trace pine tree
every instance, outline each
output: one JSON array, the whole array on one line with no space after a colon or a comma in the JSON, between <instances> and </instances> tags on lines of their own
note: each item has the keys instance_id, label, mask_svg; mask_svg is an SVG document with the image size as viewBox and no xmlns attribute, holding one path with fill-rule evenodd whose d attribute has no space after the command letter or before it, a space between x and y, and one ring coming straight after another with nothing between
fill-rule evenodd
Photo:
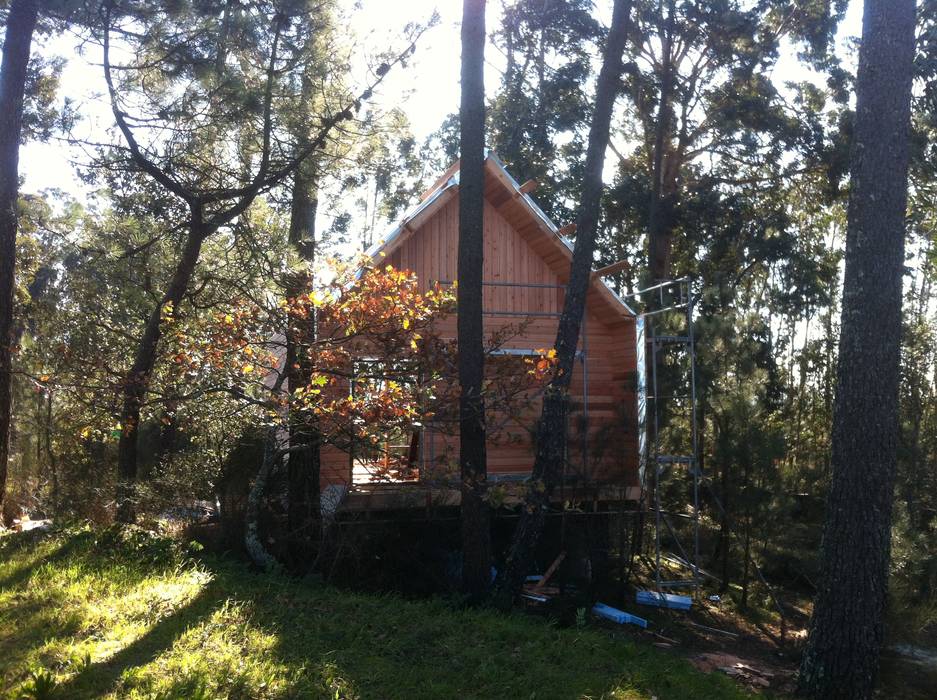
<instances>
[{"instance_id":1,"label":"pine tree","mask_svg":"<svg viewBox=\"0 0 937 700\"><path fill-rule=\"evenodd\" d=\"M555 342L557 364L554 375L545 391L537 432L535 460L519 522L513 536L503 574L499 576L495 601L502 608L510 607L528 572L534 552L544 527L551 496L563 470L568 432L569 387L585 309L586 297L592 274L603 184L602 173L609 136L613 107L619 92L623 50L631 22L631 0L615 0L612 22L604 49L602 67L598 76L594 112L590 128L581 198L577 216L577 234L568 282Z\"/></svg>"},{"instance_id":2,"label":"pine tree","mask_svg":"<svg viewBox=\"0 0 937 700\"><path fill-rule=\"evenodd\" d=\"M14 0L11 4L7 20L2 63L0 67L0 522L6 485L12 415L12 365L14 338L13 315L16 245L18 218L19 150L23 120L25 86L33 32L38 18L38 0Z\"/></svg>"},{"instance_id":3,"label":"pine tree","mask_svg":"<svg viewBox=\"0 0 937 700\"><path fill-rule=\"evenodd\" d=\"M293 15L284 14L277 5L264 3L240 9L236 17L225 8L191 5L137 8L132 16L122 16L110 5L103 12L104 71L115 122L127 146L128 157L117 167L128 167L150 178L173 197L187 232L171 277L148 316L121 384L120 438L118 448L118 519L131 523L135 518L133 501L138 462L138 427L155 365L164 322L175 315L186 296L205 241L246 213L258 195L284 183L309 157L323 148L336 124L349 120L391 67L410 55L414 44L379 67L371 85L358 96L343 95L342 103L321 120L300 149L286 133L282 107L291 105L288 79L303 66L295 34L307 18L302 7ZM111 36L130 37L123 24L144 24L150 31L133 32L132 61L115 67L111 60ZM158 66L167 81L154 90L139 65ZM236 48L242 54L236 62L225 58ZM225 136L234 132L236 147L232 149ZM131 105L145 114L130 114ZM153 136L166 130L172 137Z\"/></svg>"},{"instance_id":4,"label":"pine tree","mask_svg":"<svg viewBox=\"0 0 937 700\"><path fill-rule=\"evenodd\" d=\"M483 390L484 369L483 320L483 281L484 145L485 123L484 86L485 0L463 0L460 130L460 160L457 323L460 396L459 414L462 542L463 559L462 576L463 590L475 600L483 596L490 583L491 544L490 539L490 515L485 492L487 473L485 414Z\"/></svg>"},{"instance_id":5,"label":"pine tree","mask_svg":"<svg viewBox=\"0 0 937 700\"><path fill-rule=\"evenodd\" d=\"M557 221L570 221L575 214L572 208L579 198L590 110L590 97L586 88L592 73L593 49L601 37L600 25L593 16L592 3L587 0L519 0L505 8L500 27L493 34L493 42L506 56L506 66L498 94L492 102L489 116L492 146L513 174L522 182L531 179L538 181L538 201L549 216Z\"/></svg>"},{"instance_id":6,"label":"pine tree","mask_svg":"<svg viewBox=\"0 0 937 700\"><path fill-rule=\"evenodd\" d=\"M821 554L821 574L807 646L801 666L800 690L813 698L871 698L882 644L890 551L892 505L898 442L898 403L905 223L908 187L910 107L916 7L914 0L866 0L856 88L856 112L849 199L841 332L832 437L832 475Z\"/></svg>"}]
</instances>

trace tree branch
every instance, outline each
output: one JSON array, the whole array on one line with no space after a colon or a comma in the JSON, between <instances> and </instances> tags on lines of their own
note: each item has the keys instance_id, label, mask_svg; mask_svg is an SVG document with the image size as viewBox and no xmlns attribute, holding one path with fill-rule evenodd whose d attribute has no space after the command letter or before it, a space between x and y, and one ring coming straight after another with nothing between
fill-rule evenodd
<instances>
[{"instance_id":1,"label":"tree branch","mask_svg":"<svg viewBox=\"0 0 937 700\"><path fill-rule=\"evenodd\" d=\"M116 123L128 144L132 159L140 168L173 193L192 206L197 202L193 194L144 155L134 135L125 118L125 113L119 108L119 102L112 78L110 59L110 39L111 3L105 3L105 9L103 47L103 60L105 79Z\"/></svg>"}]
</instances>

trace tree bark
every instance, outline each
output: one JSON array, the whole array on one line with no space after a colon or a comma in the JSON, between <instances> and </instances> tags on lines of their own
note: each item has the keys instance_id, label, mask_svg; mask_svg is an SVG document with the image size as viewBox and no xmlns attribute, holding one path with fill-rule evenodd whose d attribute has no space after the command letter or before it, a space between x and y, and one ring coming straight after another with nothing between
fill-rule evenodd
<instances>
[{"instance_id":1,"label":"tree bark","mask_svg":"<svg viewBox=\"0 0 937 700\"><path fill-rule=\"evenodd\" d=\"M245 548L254 564L265 571L275 570L278 565L277 560L264 546L260 532L260 525L259 521L262 502L267 484L279 457L276 448L277 427L271 427L266 431L262 464L252 484L248 495L245 513Z\"/></svg>"},{"instance_id":2,"label":"tree bark","mask_svg":"<svg viewBox=\"0 0 937 700\"><path fill-rule=\"evenodd\" d=\"M840 344L832 437L832 475L821 554L821 576L806 650L801 664L800 691L812 698L871 698L883 638L898 433L898 401L904 243L908 177L911 84L915 39L915 0L866 0L858 69L855 132L852 154Z\"/></svg>"},{"instance_id":3,"label":"tree bark","mask_svg":"<svg viewBox=\"0 0 937 700\"><path fill-rule=\"evenodd\" d=\"M603 186L602 175L613 107L621 86L622 56L630 23L632 0L615 0L612 22L603 55L603 61L597 83L595 108L589 134L581 199L576 220L577 234L563 308L556 336L557 367L544 396L541 416L538 424L536 456L521 516L513 537L504 571L498 581L495 603L502 608L509 608L519 591L532 563L533 555L544 526L552 492L562 473L566 458L570 384L592 270Z\"/></svg>"},{"instance_id":4,"label":"tree bark","mask_svg":"<svg viewBox=\"0 0 937 700\"><path fill-rule=\"evenodd\" d=\"M475 601L484 596L490 584L491 549L489 508L486 499L487 458L484 401L482 390L484 370L483 323L483 240L485 132L484 82L485 0L463 0L460 127L460 168L457 317L460 427L461 518L463 563L462 572L462 589Z\"/></svg>"},{"instance_id":5,"label":"tree bark","mask_svg":"<svg viewBox=\"0 0 937 700\"><path fill-rule=\"evenodd\" d=\"M135 484L137 477L137 438L141 411L156 360L164 312L176 313L185 294L197 264L203 241L211 232L202 219L201 210L192 211L188 233L181 256L172 277L159 305L151 312L138 345L133 363L123 380L122 391L121 432L118 449L117 521L131 524L135 519Z\"/></svg>"},{"instance_id":6,"label":"tree bark","mask_svg":"<svg viewBox=\"0 0 937 700\"><path fill-rule=\"evenodd\" d=\"M671 145L671 131L673 127L673 96L674 82L672 52L673 20L674 8L670 3L668 18L660 17L660 32L662 70L652 168L652 193L649 211L648 230L648 267L651 285L670 278L671 261L673 242L674 214L678 195L673 175L676 164L672 162L674 156Z\"/></svg>"},{"instance_id":7,"label":"tree bark","mask_svg":"<svg viewBox=\"0 0 937 700\"><path fill-rule=\"evenodd\" d=\"M53 513L57 512L58 508L59 500L58 494L59 490L57 457L54 452L52 439L54 428L53 406L54 394L50 388L46 395L46 410L44 420L45 444L46 452L50 473L51 488L49 501Z\"/></svg>"},{"instance_id":8,"label":"tree bark","mask_svg":"<svg viewBox=\"0 0 937 700\"><path fill-rule=\"evenodd\" d=\"M308 563L318 531L317 525L320 518L320 459L318 430L312 416L291 404L289 421L290 445L309 446L306 450L290 455L288 462L288 521L291 565L293 569L300 570ZM308 160L299 167L294 175L289 236L290 243L304 264L302 269L289 280L287 295L293 298L310 290L312 286L311 268L315 255L315 220L318 202L318 191L313 162ZM307 387L313 371L309 351L316 338L316 320L314 315L290 315L286 337L286 369L291 397L298 389Z\"/></svg>"},{"instance_id":9,"label":"tree bark","mask_svg":"<svg viewBox=\"0 0 937 700\"><path fill-rule=\"evenodd\" d=\"M2 518L8 464L12 415L12 360L15 349L13 315L16 251L18 183L18 159L22 128L25 85L32 35L38 18L38 0L12 0L8 14L0 73L0 522Z\"/></svg>"}]
</instances>

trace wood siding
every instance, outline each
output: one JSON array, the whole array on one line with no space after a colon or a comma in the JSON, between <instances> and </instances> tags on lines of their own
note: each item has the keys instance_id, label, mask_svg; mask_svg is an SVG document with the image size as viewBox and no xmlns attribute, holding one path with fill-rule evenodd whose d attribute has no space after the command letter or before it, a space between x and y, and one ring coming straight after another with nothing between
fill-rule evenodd
<instances>
[{"instance_id":1,"label":"wood siding","mask_svg":"<svg viewBox=\"0 0 937 700\"><path fill-rule=\"evenodd\" d=\"M573 406L570 423L569 482L637 485L637 430L635 388L635 353L634 318L610 309L607 299L590 290L580 351L586 356L577 360L571 388ZM568 270L568 261L550 257L541 236L521 234L505 214L513 212L510 200L498 207L493 191L485 206L484 308L486 333L511 331L502 348L533 350L552 347L563 300L562 262ZM453 195L412 230L404 231L406 238L382 262L415 272L424 288L437 281L451 284L457 274L458 199ZM533 462L532 432L540 411L540 396L531 396L528 406L512 419L491 415L488 422L501 428L488 441L488 467L489 475L521 477L529 473ZM444 480L458 476L458 436L429 430L424 433L420 463L427 478ZM351 461L348 454L328 445L322 452L322 485L351 482ZM440 320L436 326L442 337L456 337L455 315ZM584 415L589 419L584 432Z\"/></svg>"}]
</instances>

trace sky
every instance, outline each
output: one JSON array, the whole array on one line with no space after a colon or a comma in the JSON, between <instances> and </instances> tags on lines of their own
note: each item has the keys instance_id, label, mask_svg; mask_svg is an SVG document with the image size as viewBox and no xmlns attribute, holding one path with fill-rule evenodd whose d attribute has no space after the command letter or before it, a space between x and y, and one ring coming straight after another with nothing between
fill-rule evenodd
<instances>
[{"instance_id":1,"label":"sky","mask_svg":"<svg viewBox=\"0 0 937 700\"><path fill-rule=\"evenodd\" d=\"M391 72L375 97L376 107L398 106L408 115L415 138L420 141L435 130L447 115L458 110L459 94L461 0L341 0L348 22L348 33L356 38L358 63L354 67L353 83L364 84L369 57L389 46L403 46L402 33L407 22L426 22L436 11L440 22L423 36L409 65ZM78 52L76 36L65 34L51 41L42 51L66 57L60 96L72 98L81 118L75 129L76 136L102 142L113 123L100 65L100 49L92 46L84 53ZM21 170L25 180L25 193L54 187L78 197L85 190L76 175L74 164L85 159L79 148L68 146L62 139L46 143L27 143L21 152ZM793 51L787 51L775 69L775 77L781 81L810 79L811 75L796 59ZM851 0L847 16L840 29L838 43L845 51L849 38L859 35L861 22L861 1ZM503 57L489 42L486 52L486 91L493 96L500 82ZM503 0L490 0L488 7L488 30L499 22ZM599 0L597 12L600 20L608 22L611 2Z\"/></svg>"},{"instance_id":2,"label":"sky","mask_svg":"<svg viewBox=\"0 0 937 700\"><path fill-rule=\"evenodd\" d=\"M420 140L435 130L449 113L458 109L460 53L459 23L461 16L461 0L406 0L406 4L385 0L340 0L349 19L348 30L356 37L358 62L352 84L364 84L370 57L389 46L404 47L403 31L407 22L427 22L436 10L441 21L424 35L412 60L406 68L394 70L387 76L375 99L380 107L395 103L406 112L411 121L413 133ZM62 75L60 98L67 97L74 101L80 120L74 130L76 137L104 141L104 132L114 125L104 82L99 48L92 46L79 54L77 36L66 34L56 38L43 47L43 52L65 57L67 61ZM56 187L74 196L85 190L75 173L74 163L84 160L81 150L58 139L46 143L30 142L21 150L20 168L25 180L24 192ZM489 67L487 81L489 88L497 85L497 71Z\"/></svg>"}]
</instances>

